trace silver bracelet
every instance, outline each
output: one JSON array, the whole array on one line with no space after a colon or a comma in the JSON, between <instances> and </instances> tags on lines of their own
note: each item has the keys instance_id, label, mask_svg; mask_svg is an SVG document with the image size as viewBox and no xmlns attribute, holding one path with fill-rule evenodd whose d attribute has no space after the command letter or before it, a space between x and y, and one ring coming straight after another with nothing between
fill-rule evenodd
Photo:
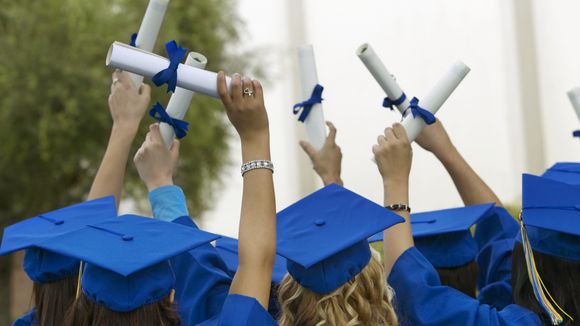
<instances>
[{"instance_id":1,"label":"silver bracelet","mask_svg":"<svg viewBox=\"0 0 580 326\"><path fill-rule=\"evenodd\" d=\"M249 171L257 169L267 169L274 173L274 166L272 162L268 160L255 160L242 164L241 169L241 174L242 176Z\"/></svg>"}]
</instances>

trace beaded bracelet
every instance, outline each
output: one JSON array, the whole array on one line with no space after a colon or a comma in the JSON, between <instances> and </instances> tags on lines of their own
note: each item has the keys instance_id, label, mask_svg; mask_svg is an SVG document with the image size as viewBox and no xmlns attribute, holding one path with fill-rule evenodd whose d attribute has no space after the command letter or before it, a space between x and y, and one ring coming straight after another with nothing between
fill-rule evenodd
<instances>
[{"instance_id":1,"label":"beaded bracelet","mask_svg":"<svg viewBox=\"0 0 580 326\"><path fill-rule=\"evenodd\" d=\"M391 204L393 205L388 205L384 207L392 211L406 211L410 213L411 211L411 207L406 204Z\"/></svg>"},{"instance_id":2,"label":"beaded bracelet","mask_svg":"<svg viewBox=\"0 0 580 326\"><path fill-rule=\"evenodd\" d=\"M257 169L267 169L274 173L274 166L272 162L268 160L255 160L242 164L241 169L241 174L242 176L249 171Z\"/></svg>"}]
</instances>

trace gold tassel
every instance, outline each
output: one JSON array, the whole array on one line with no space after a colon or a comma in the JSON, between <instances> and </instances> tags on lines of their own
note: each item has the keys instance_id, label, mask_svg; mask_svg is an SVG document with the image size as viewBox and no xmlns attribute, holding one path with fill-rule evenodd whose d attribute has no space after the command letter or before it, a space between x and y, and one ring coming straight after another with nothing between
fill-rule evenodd
<instances>
[{"instance_id":1,"label":"gold tassel","mask_svg":"<svg viewBox=\"0 0 580 326\"><path fill-rule=\"evenodd\" d=\"M81 292L81 280L83 268L83 261L80 261L78 277L77 281L76 296L75 300L76 299L78 300L79 297Z\"/></svg>"},{"instance_id":2,"label":"gold tassel","mask_svg":"<svg viewBox=\"0 0 580 326\"><path fill-rule=\"evenodd\" d=\"M527 232L522 219L522 213L521 211L519 216L520 222L522 241L526 262L529 279L534 291L534 294L537 300L542 307L549 315L553 325L558 325L563 322L563 318L559 312L561 312L573 321L573 318L560 307L551 295L542 280L536 266L532 248L528 236Z\"/></svg>"}]
</instances>

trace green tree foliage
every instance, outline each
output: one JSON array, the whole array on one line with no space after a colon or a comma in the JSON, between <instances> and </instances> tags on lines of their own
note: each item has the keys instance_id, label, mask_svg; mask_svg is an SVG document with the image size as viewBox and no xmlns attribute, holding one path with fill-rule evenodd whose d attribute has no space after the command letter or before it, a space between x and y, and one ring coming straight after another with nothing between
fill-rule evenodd
<instances>
[{"instance_id":1,"label":"green tree foliage","mask_svg":"<svg viewBox=\"0 0 580 326\"><path fill-rule=\"evenodd\" d=\"M103 63L109 46L114 40L128 42L132 32L137 30L147 4L147 0L110 0L88 1L75 0L11 1L0 0L2 7L0 14L0 128L0 212L18 218L81 200L86 194L104 151L111 125L107 104L111 72ZM226 52L226 45L238 40L236 27L240 24L228 0L171 0L155 52L165 55L164 42L173 38L186 48L205 54L209 59L208 69L216 70L229 66L232 61ZM207 207L208 190L224 162L227 136L220 103L214 99L196 96L186 118L190 123L190 134L183 140L179 181L186 190L192 211L196 215ZM165 106L169 98L164 86L154 90L152 101L159 101ZM139 185L134 169L130 165L131 174L127 181L129 193ZM144 118L142 133L151 121ZM135 146L139 145L142 135L137 138Z\"/></svg>"},{"instance_id":2,"label":"green tree foliage","mask_svg":"<svg viewBox=\"0 0 580 326\"><path fill-rule=\"evenodd\" d=\"M132 33L138 31L148 0L30 0L22 1L0 0L0 176L0 222L2 226L28 216L83 200L87 194L106 146L111 125L107 103L112 71L105 67L105 57L110 44L116 40L128 43ZM203 53L209 60L208 69L215 70L240 65L240 61L225 51L237 42L240 22L230 0L171 0L154 53L165 55L164 42L173 39L192 51ZM220 169L224 166L227 148L227 134L220 101L202 96L195 96L186 119L190 124L190 133L182 140L180 166L177 182L184 188L188 198L190 211L194 216L207 208ZM143 196L145 191L132 164L129 164L124 196L130 195ZM154 89L151 99L166 106L169 96L163 87ZM151 120L146 117L133 147L138 147Z\"/></svg>"}]
</instances>

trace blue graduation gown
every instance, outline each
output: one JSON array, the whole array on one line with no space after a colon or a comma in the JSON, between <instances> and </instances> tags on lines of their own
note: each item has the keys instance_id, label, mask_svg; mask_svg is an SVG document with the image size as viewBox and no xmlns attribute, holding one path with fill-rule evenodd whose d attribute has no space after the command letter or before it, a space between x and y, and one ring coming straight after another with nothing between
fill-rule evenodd
<instances>
[{"instance_id":1,"label":"blue graduation gown","mask_svg":"<svg viewBox=\"0 0 580 326\"><path fill-rule=\"evenodd\" d=\"M234 294L229 294L226 299L221 314L211 319L197 325L200 326L272 326L277 325L276 321L269 314L259 303L255 298Z\"/></svg>"},{"instance_id":2,"label":"blue graduation gown","mask_svg":"<svg viewBox=\"0 0 580 326\"><path fill-rule=\"evenodd\" d=\"M512 253L515 239L519 230L519 225L504 208L498 207L494 207L495 213L477 224L476 230L474 236L479 248L479 252L476 258L479 269L479 274L477 287L479 292L478 296L478 300L482 303L488 304L496 308L501 309L513 303L511 284L511 275Z\"/></svg>"},{"instance_id":3,"label":"blue graduation gown","mask_svg":"<svg viewBox=\"0 0 580 326\"><path fill-rule=\"evenodd\" d=\"M35 320L36 310L32 309L24 315L20 317L12 323L12 326L36 326L38 325Z\"/></svg>"},{"instance_id":4,"label":"blue graduation gown","mask_svg":"<svg viewBox=\"0 0 580 326\"><path fill-rule=\"evenodd\" d=\"M182 321L182 325L194 325L218 315L222 311L222 307L227 296L232 280L227 272L227 268L214 247L210 244L206 244L190 251L182 254L171 259L171 263L175 273L176 278L175 289L175 299ZM173 221L175 222L197 228L194 222L188 216L184 216Z\"/></svg>"},{"instance_id":5,"label":"blue graduation gown","mask_svg":"<svg viewBox=\"0 0 580 326\"><path fill-rule=\"evenodd\" d=\"M395 291L395 306L401 325L503 325L542 325L538 316L532 312L515 304L508 305L502 310L480 302L454 289L441 285L437 272L414 246L403 253L396 262L388 278L388 282Z\"/></svg>"}]
</instances>

